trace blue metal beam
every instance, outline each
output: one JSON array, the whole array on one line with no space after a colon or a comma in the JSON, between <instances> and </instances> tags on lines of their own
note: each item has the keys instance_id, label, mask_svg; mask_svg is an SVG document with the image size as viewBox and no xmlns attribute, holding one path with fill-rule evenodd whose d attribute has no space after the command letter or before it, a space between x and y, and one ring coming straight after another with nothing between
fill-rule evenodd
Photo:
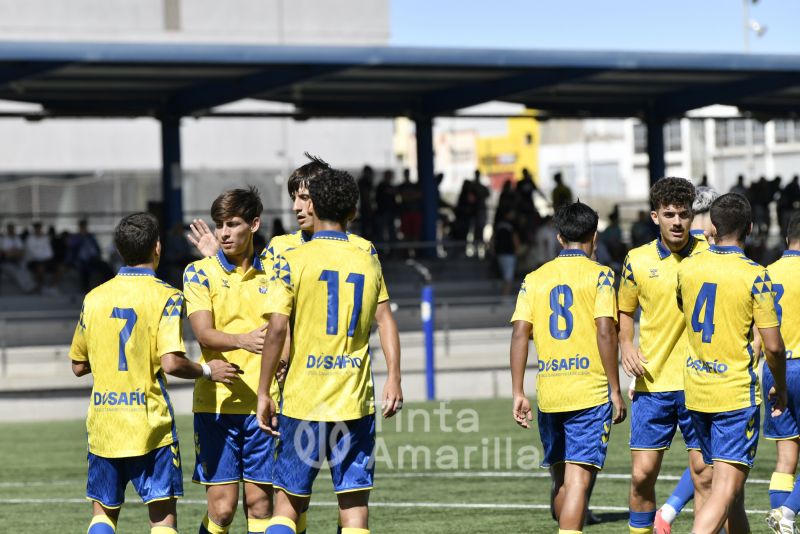
<instances>
[{"instance_id":1,"label":"blue metal beam","mask_svg":"<svg viewBox=\"0 0 800 534\"><path fill-rule=\"evenodd\" d=\"M178 115L185 115L261 94L342 70L344 67L337 65L313 65L315 66L279 67L265 70L237 79L210 82L177 92L169 97L163 108L167 112Z\"/></svg>"},{"instance_id":2,"label":"blue metal beam","mask_svg":"<svg viewBox=\"0 0 800 534\"><path fill-rule=\"evenodd\" d=\"M434 163L433 134L433 119L429 116L415 117L416 136L417 166L418 178L423 194L422 209L423 213L422 240L430 245L423 250L426 257L435 257L437 251L434 245L437 240L437 227L439 196L438 185L435 178Z\"/></svg>"},{"instance_id":3,"label":"blue metal beam","mask_svg":"<svg viewBox=\"0 0 800 534\"><path fill-rule=\"evenodd\" d=\"M647 142L648 164L649 178L651 187L659 179L665 175L664 118L656 115L651 115L646 118L647 134Z\"/></svg>"},{"instance_id":4,"label":"blue metal beam","mask_svg":"<svg viewBox=\"0 0 800 534\"><path fill-rule=\"evenodd\" d=\"M66 66L68 62L51 62L43 62L5 65L0 66L0 87L8 84L14 82L46 73Z\"/></svg>"},{"instance_id":5,"label":"blue metal beam","mask_svg":"<svg viewBox=\"0 0 800 534\"><path fill-rule=\"evenodd\" d=\"M525 72L504 78L460 85L449 89L437 91L423 96L421 110L424 114L433 116L494 100L498 100L539 88L546 87L596 74L600 70L588 69L573 69L569 70L554 70Z\"/></svg>"},{"instance_id":6,"label":"blue metal beam","mask_svg":"<svg viewBox=\"0 0 800 534\"><path fill-rule=\"evenodd\" d=\"M163 117L160 119L161 125L162 167L162 220L163 226L162 231L167 234L176 223L183 223L182 180L180 126L180 119L176 117Z\"/></svg>"}]
</instances>

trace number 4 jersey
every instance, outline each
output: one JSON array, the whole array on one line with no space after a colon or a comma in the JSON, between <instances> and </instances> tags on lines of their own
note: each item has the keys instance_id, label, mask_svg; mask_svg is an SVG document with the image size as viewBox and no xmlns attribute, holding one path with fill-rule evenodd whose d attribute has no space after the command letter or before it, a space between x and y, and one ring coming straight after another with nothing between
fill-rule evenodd
<instances>
[{"instance_id":1,"label":"number 4 jersey","mask_svg":"<svg viewBox=\"0 0 800 534\"><path fill-rule=\"evenodd\" d=\"M182 335L183 296L181 292L158 279L150 269L123 267L116 277L96 288L86 295L69 354L71 361L89 361L94 381L87 418L87 430L90 452L98 456L113 458L139 456L176 441L172 410L166 388L165 374L161 368L160 357L168 353L185 353Z\"/></svg>"},{"instance_id":2,"label":"number 4 jersey","mask_svg":"<svg viewBox=\"0 0 800 534\"><path fill-rule=\"evenodd\" d=\"M758 357L752 349L752 327L771 328L779 325L774 303L772 282L765 268L747 258L741 248L733 246L712 246L708 250L683 260L678 271L677 299L683 311L689 341L688 354L684 362L684 374L686 406L691 410L709 413L726 412L759 405L761 401L757 371Z\"/></svg>"},{"instance_id":3,"label":"number 4 jersey","mask_svg":"<svg viewBox=\"0 0 800 534\"><path fill-rule=\"evenodd\" d=\"M290 317L292 337L291 350L291 363L284 386L281 411L285 416L310 421L344 421L358 419L375 412L369 346L370 330L382 290L382 271L377 257L360 248L342 232L322 231L315 234L312 240L275 258L275 272L267 293L266 314L277 313Z\"/></svg>"},{"instance_id":4,"label":"number 4 jersey","mask_svg":"<svg viewBox=\"0 0 800 534\"><path fill-rule=\"evenodd\" d=\"M597 344L595 318L609 317L617 320L616 296L614 289L614 275L612 271L590 259L580 250L566 249L558 257L527 275L521 287L512 321L525 321L533 324L533 338L538 355L537 396L539 409L543 412L566 412L593 407L608 402L608 384Z\"/></svg>"}]
</instances>

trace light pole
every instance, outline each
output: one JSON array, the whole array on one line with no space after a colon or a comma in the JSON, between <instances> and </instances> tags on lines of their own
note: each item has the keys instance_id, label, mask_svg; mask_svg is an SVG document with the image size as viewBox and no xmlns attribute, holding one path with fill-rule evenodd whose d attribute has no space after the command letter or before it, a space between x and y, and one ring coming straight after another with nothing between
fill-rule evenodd
<instances>
[{"instance_id":1,"label":"light pole","mask_svg":"<svg viewBox=\"0 0 800 534\"><path fill-rule=\"evenodd\" d=\"M750 18L749 11L750 3L756 4L759 0L742 0L743 14L743 44L745 53L749 53L749 39L750 31L753 31L758 37L762 37L767 32L767 27L756 20Z\"/></svg>"}]
</instances>

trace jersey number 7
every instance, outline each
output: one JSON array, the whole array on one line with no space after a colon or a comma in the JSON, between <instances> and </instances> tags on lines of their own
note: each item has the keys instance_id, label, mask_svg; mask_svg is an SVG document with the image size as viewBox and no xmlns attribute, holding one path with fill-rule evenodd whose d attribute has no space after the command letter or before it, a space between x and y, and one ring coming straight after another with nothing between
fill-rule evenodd
<instances>
[{"instance_id":1,"label":"jersey number 7","mask_svg":"<svg viewBox=\"0 0 800 534\"><path fill-rule=\"evenodd\" d=\"M327 319L326 332L329 336L338 334L339 312L339 272L331 270L323 270L318 280L326 282L327 286ZM354 296L353 300L354 304L347 332L347 337L353 337L361 312L365 279L364 274L350 273L347 277L346 282L353 285Z\"/></svg>"},{"instance_id":2,"label":"jersey number 7","mask_svg":"<svg viewBox=\"0 0 800 534\"><path fill-rule=\"evenodd\" d=\"M112 311L111 318L118 319L124 319L126 322L119 334L119 356L118 371L128 371L128 366L125 351L125 346L130 338L133 328L138 318L134 309L130 308L119 308L115 307Z\"/></svg>"}]
</instances>

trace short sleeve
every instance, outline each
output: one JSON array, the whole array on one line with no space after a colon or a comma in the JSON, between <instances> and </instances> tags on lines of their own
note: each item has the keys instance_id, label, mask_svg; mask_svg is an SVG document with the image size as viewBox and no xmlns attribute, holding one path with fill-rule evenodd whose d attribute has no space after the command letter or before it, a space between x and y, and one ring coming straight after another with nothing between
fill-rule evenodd
<instances>
[{"instance_id":1,"label":"short sleeve","mask_svg":"<svg viewBox=\"0 0 800 534\"><path fill-rule=\"evenodd\" d=\"M676 300L678 308L683 312L683 299L682 290L681 275L681 271L679 267L676 277Z\"/></svg>"},{"instance_id":2,"label":"short sleeve","mask_svg":"<svg viewBox=\"0 0 800 534\"><path fill-rule=\"evenodd\" d=\"M182 325L183 325L182 319L185 314L185 304L183 295L178 291L169 297L163 309L158 328L156 350L156 356L159 357L164 354L171 353L185 353L186 351L183 339Z\"/></svg>"},{"instance_id":3,"label":"short sleeve","mask_svg":"<svg viewBox=\"0 0 800 534\"><path fill-rule=\"evenodd\" d=\"M770 328L779 326L779 322L775 308L774 295L771 278L766 270L762 270L755 278L752 286L753 304L753 315L755 326L759 328Z\"/></svg>"},{"instance_id":4,"label":"short sleeve","mask_svg":"<svg viewBox=\"0 0 800 534\"><path fill-rule=\"evenodd\" d=\"M598 273L597 287L594 310L594 318L611 317L616 323L618 316L617 301L614 288L614 283L615 277L613 271L605 267Z\"/></svg>"},{"instance_id":5,"label":"short sleeve","mask_svg":"<svg viewBox=\"0 0 800 534\"><path fill-rule=\"evenodd\" d=\"M188 316L197 311L212 311L212 304L211 300L209 279L205 271L194 262L185 268L183 279L183 294L185 298L186 311Z\"/></svg>"},{"instance_id":6,"label":"short sleeve","mask_svg":"<svg viewBox=\"0 0 800 534\"><path fill-rule=\"evenodd\" d=\"M279 255L275 258L276 268L268 289L264 313L266 315L274 313L290 316L294 307L295 295L295 287L293 281L293 275L290 264L283 256Z\"/></svg>"},{"instance_id":7,"label":"short sleeve","mask_svg":"<svg viewBox=\"0 0 800 534\"><path fill-rule=\"evenodd\" d=\"M623 264L618 296L619 310L628 313L634 312L637 309L639 301L639 295L638 284L635 277L633 265L629 254L625 259Z\"/></svg>"},{"instance_id":8,"label":"short sleeve","mask_svg":"<svg viewBox=\"0 0 800 534\"><path fill-rule=\"evenodd\" d=\"M380 279L380 289L378 299L378 303L384 302L390 300L385 280L382 273Z\"/></svg>"},{"instance_id":9,"label":"short sleeve","mask_svg":"<svg viewBox=\"0 0 800 534\"><path fill-rule=\"evenodd\" d=\"M511 323L521 320L533 324L533 312L530 300L531 298L527 291L528 280L526 277L521 286L517 298L516 307L511 319Z\"/></svg>"},{"instance_id":10,"label":"short sleeve","mask_svg":"<svg viewBox=\"0 0 800 534\"><path fill-rule=\"evenodd\" d=\"M69 358L74 361L88 361L88 351L86 339L86 329L84 312L85 308L85 302L81 309L78 323L76 326L69 353Z\"/></svg>"}]
</instances>

